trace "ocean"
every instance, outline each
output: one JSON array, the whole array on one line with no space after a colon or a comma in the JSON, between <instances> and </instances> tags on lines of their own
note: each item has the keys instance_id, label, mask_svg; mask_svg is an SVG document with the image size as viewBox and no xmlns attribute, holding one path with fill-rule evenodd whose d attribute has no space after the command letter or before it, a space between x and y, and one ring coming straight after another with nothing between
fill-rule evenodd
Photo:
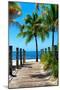
<instances>
[{"instance_id":1,"label":"ocean","mask_svg":"<svg viewBox=\"0 0 60 90\"><path fill-rule=\"evenodd\" d=\"M36 52L34 51L26 51L26 59L36 59ZM12 54L12 59L15 60L16 60L16 54L15 50ZM40 51L38 51L38 59L40 59ZM18 58L20 58L20 55L18 55Z\"/></svg>"}]
</instances>

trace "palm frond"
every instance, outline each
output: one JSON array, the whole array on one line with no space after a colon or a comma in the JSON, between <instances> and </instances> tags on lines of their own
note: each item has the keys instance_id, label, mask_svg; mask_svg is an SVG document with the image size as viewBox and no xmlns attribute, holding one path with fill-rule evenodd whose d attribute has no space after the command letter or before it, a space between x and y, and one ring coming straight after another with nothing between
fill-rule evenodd
<instances>
[{"instance_id":1,"label":"palm frond","mask_svg":"<svg viewBox=\"0 0 60 90\"><path fill-rule=\"evenodd\" d=\"M32 31L32 26L30 25L26 25L25 28L27 30Z\"/></svg>"},{"instance_id":2,"label":"palm frond","mask_svg":"<svg viewBox=\"0 0 60 90\"><path fill-rule=\"evenodd\" d=\"M26 43L26 44L30 42L32 40L33 36L33 34L29 34L28 36L27 34Z\"/></svg>"},{"instance_id":3,"label":"palm frond","mask_svg":"<svg viewBox=\"0 0 60 90\"><path fill-rule=\"evenodd\" d=\"M27 34L27 32L20 32L19 34L18 32L17 38L23 37L24 38Z\"/></svg>"},{"instance_id":4,"label":"palm frond","mask_svg":"<svg viewBox=\"0 0 60 90\"><path fill-rule=\"evenodd\" d=\"M9 21L9 25L15 26L20 29L21 28L21 24L18 22L12 19L13 20Z\"/></svg>"},{"instance_id":5,"label":"palm frond","mask_svg":"<svg viewBox=\"0 0 60 90\"><path fill-rule=\"evenodd\" d=\"M37 17L38 19L38 14L34 12L33 11L32 17L33 21L36 21Z\"/></svg>"},{"instance_id":6,"label":"palm frond","mask_svg":"<svg viewBox=\"0 0 60 90\"><path fill-rule=\"evenodd\" d=\"M16 37L17 38L19 38L23 35L20 33L18 33Z\"/></svg>"},{"instance_id":7,"label":"palm frond","mask_svg":"<svg viewBox=\"0 0 60 90\"><path fill-rule=\"evenodd\" d=\"M32 22L32 17L29 15L27 15L25 19L24 19L26 24L29 24L27 23L31 24Z\"/></svg>"}]
</instances>

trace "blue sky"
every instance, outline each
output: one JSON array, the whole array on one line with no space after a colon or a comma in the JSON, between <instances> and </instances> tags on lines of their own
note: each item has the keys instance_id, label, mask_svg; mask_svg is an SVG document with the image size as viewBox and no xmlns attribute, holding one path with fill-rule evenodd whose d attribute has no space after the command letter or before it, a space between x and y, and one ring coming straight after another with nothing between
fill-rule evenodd
<instances>
[{"instance_id":1,"label":"blue sky","mask_svg":"<svg viewBox=\"0 0 60 90\"><path fill-rule=\"evenodd\" d=\"M25 40L26 38L19 37L21 38L16 38L16 37L19 32L19 28L18 28L14 25L10 25L9 28L9 45L12 45L13 47L14 52L16 48L16 47L23 48L27 51L35 51L35 41L34 37L31 41L32 42L30 42L26 45ZM32 15L32 14L35 10L35 4L31 3L22 3L22 2L18 4L21 6L22 10L22 15L15 20L22 24L24 24L24 19L28 13L29 14ZM51 46L52 42L52 34L50 31L49 38L46 38L44 42L43 43L39 37L38 40L38 50L40 51L41 48L45 48L46 47ZM58 40L58 34L59 33L55 32L54 43L57 44ZM42 11L41 7L38 13L40 15Z\"/></svg>"}]
</instances>

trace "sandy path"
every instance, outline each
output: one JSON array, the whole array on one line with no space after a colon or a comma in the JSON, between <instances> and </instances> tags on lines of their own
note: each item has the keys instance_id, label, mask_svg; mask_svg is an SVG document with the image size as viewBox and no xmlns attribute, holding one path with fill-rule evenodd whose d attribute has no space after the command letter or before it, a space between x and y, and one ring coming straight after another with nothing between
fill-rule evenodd
<instances>
[{"instance_id":1,"label":"sandy path","mask_svg":"<svg viewBox=\"0 0 60 90\"><path fill-rule=\"evenodd\" d=\"M51 78L50 73L43 70L43 65L42 65L38 63L34 62L35 63L29 63L25 64L22 68L17 70L16 78L15 76L9 83L9 88L16 88L29 87L34 87L37 86L35 87L40 86L46 86L57 85L57 80L51 80Z\"/></svg>"}]
</instances>

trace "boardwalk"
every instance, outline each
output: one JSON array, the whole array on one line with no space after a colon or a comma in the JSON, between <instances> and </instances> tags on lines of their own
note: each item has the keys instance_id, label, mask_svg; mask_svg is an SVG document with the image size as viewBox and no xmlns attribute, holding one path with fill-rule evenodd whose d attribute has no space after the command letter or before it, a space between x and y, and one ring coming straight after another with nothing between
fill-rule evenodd
<instances>
[{"instance_id":1,"label":"boardwalk","mask_svg":"<svg viewBox=\"0 0 60 90\"><path fill-rule=\"evenodd\" d=\"M46 86L57 85L57 80L53 80L51 77L50 72L47 72L43 70L43 65L41 65L41 64L37 62L32 62L34 63L30 62L26 64L22 67L22 68L17 70L16 77L12 77L14 78L10 81L9 82L9 88L20 88L33 87L42 86Z\"/></svg>"}]
</instances>

